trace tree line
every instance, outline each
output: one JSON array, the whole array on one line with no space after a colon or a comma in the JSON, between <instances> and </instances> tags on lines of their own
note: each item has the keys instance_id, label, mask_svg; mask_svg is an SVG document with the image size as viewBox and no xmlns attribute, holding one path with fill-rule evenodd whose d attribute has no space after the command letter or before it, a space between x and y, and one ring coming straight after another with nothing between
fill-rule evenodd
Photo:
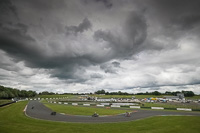
<instances>
[{"instance_id":1,"label":"tree line","mask_svg":"<svg viewBox=\"0 0 200 133\"><path fill-rule=\"evenodd\" d=\"M47 92L49 91L47 91L42 91L44 92L40 92L39 95L54 95L59 93Z\"/></svg>"},{"instance_id":2,"label":"tree line","mask_svg":"<svg viewBox=\"0 0 200 133\"><path fill-rule=\"evenodd\" d=\"M183 93L185 97L191 97L195 95L193 91L177 91L173 92L167 91L164 93L159 92L157 91L153 91L155 92L151 92L139 93L134 94L136 95L172 95L176 96L178 92L179 93ZM95 92L95 94L99 94L112 95L134 95L132 94L130 94L126 92L120 92L122 91L114 92L106 92L106 91L102 89L103 90L99 90Z\"/></svg>"},{"instance_id":3,"label":"tree line","mask_svg":"<svg viewBox=\"0 0 200 133\"><path fill-rule=\"evenodd\" d=\"M38 94L34 91L29 90L29 91L24 90L20 90L13 88L8 87L0 86L0 99L9 99L17 97L19 98L20 97L24 98L27 97L33 97L37 95Z\"/></svg>"}]
</instances>

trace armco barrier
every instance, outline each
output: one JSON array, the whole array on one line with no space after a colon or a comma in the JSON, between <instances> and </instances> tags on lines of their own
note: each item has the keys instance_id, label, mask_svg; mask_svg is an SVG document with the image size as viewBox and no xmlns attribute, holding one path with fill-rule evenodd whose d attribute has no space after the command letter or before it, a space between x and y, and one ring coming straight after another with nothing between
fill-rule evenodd
<instances>
[{"instance_id":1,"label":"armco barrier","mask_svg":"<svg viewBox=\"0 0 200 133\"><path fill-rule=\"evenodd\" d=\"M120 105L120 107L127 108L131 107L129 106L124 106Z\"/></svg>"},{"instance_id":2,"label":"armco barrier","mask_svg":"<svg viewBox=\"0 0 200 133\"><path fill-rule=\"evenodd\" d=\"M110 105L110 103L99 103L102 105Z\"/></svg>"},{"instance_id":3,"label":"armco barrier","mask_svg":"<svg viewBox=\"0 0 200 133\"><path fill-rule=\"evenodd\" d=\"M130 106L130 108L135 108L139 109L141 107L139 106Z\"/></svg>"},{"instance_id":4,"label":"armco barrier","mask_svg":"<svg viewBox=\"0 0 200 133\"><path fill-rule=\"evenodd\" d=\"M142 107L144 106L140 107L146 109L151 109L151 107Z\"/></svg>"},{"instance_id":5,"label":"armco barrier","mask_svg":"<svg viewBox=\"0 0 200 133\"><path fill-rule=\"evenodd\" d=\"M200 109L192 109L192 111L200 111Z\"/></svg>"},{"instance_id":6,"label":"armco barrier","mask_svg":"<svg viewBox=\"0 0 200 133\"><path fill-rule=\"evenodd\" d=\"M166 110L178 110L175 108L163 108Z\"/></svg>"},{"instance_id":7,"label":"armco barrier","mask_svg":"<svg viewBox=\"0 0 200 133\"><path fill-rule=\"evenodd\" d=\"M151 107L151 109L165 109L162 107Z\"/></svg>"},{"instance_id":8,"label":"armco barrier","mask_svg":"<svg viewBox=\"0 0 200 133\"><path fill-rule=\"evenodd\" d=\"M83 104L83 106L90 106L90 104Z\"/></svg>"},{"instance_id":9,"label":"armco barrier","mask_svg":"<svg viewBox=\"0 0 200 133\"><path fill-rule=\"evenodd\" d=\"M184 108L177 108L177 110L188 111L192 111L192 109Z\"/></svg>"},{"instance_id":10,"label":"armco barrier","mask_svg":"<svg viewBox=\"0 0 200 133\"><path fill-rule=\"evenodd\" d=\"M14 103L16 103L16 101L11 102L7 103L0 105L0 107L1 107Z\"/></svg>"},{"instance_id":11,"label":"armco barrier","mask_svg":"<svg viewBox=\"0 0 200 133\"><path fill-rule=\"evenodd\" d=\"M98 107L104 107L104 105L95 105Z\"/></svg>"},{"instance_id":12,"label":"armco barrier","mask_svg":"<svg viewBox=\"0 0 200 133\"><path fill-rule=\"evenodd\" d=\"M111 105L111 107L115 107L120 108L120 105Z\"/></svg>"},{"instance_id":13,"label":"armco barrier","mask_svg":"<svg viewBox=\"0 0 200 133\"><path fill-rule=\"evenodd\" d=\"M72 103L72 105L76 106L77 105L79 104L77 103Z\"/></svg>"}]
</instances>

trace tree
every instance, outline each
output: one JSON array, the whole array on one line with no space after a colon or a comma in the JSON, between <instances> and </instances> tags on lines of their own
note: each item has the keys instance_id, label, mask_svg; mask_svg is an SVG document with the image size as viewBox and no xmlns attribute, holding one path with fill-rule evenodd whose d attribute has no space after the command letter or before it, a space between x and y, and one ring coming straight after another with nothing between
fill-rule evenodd
<instances>
[{"instance_id":1,"label":"tree","mask_svg":"<svg viewBox=\"0 0 200 133\"><path fill-rule=\"evenodd\" d=\"M5 91L1 91L0 94L0 98L3 99L8 99L8 95Z\"/></svg>"},{"instance_id":2,"label":"tree","mask_svg":"<svg viewBox=\"0 0 200 133\"><path fill-rule=\"evenodd\" d=\"M54 95L55 93L46 91L42 91L44 92L39 93L39 95ZM58 93L56 93L56 94L57 94Z\"/></svg>"},{"instance_id":3,"label":"tree","mask_svg":"<svg viewBox=\"0 0 200 133\"><path fill-rule=\"evenodd\" d=\"M183 93L185 97L191 97L195 95L193 91L182 91L182 93Z\"/></svg>"},{"instance_id":4,"label":"tree","mask_svg":"<svg viewBox=\"0 0 200 133\"><path fill-rule=\"evenodd\" d=\"M0 86L0 98L3 99L10 99L16 97L34 97L34 96L38 94L34 91L32 91L20 90L11 88L2 86Z\"/></svg>"},{"instance_id":5,"label":"tree","mask_svg":"<svg viewBox=\"0 0 200 133\"><path fill-rule=\"evenodd\" d=\"M94 93L96 94L105 94L106 93L105 90L101 89L103 90L99 90Z\"/></svg>"},{"instance_id":6,"label":"tree","mask_svg":"<svg viewBox=\"0 0 200 133\"><path fill-rule=\"evenodd\" d=\"M153 95L161 95L161 93L157 91L152 92Z\"/></svg>"},{"instance_id":7,"label":"tree","mask_svg":"<svg viewBox=\"0 0 200 133\"><path fill-rule=\"evenodd\" d=\"M165 94L168 95L172 95L172 92L166 91Z\"/></svg>"}]
</instances>

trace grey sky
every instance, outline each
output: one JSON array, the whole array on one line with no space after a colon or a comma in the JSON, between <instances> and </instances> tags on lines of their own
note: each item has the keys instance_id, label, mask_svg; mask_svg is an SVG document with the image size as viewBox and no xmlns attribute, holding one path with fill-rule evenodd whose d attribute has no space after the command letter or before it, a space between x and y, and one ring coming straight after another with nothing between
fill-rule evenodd
<instances>
[{"instance_id":1,"label":"grey sky","mask_svg":"<svg viewBox=\"0 0 200 133\"><path fill-rule=\"evenodd\" d=\"M200 56L199 52L200 48L200 8L200 2L197 0L190 1L186 0L89 0L0 0L0 58L0 84L21 89L32 89L38 92L45 91L51 91L60 93L67 92L93 92L100 89L104 89L107 91L125 91L133 93L158 90L162 92L169 91L173 91L190 90L200 94Z\"/></svg>"}]
</instances>

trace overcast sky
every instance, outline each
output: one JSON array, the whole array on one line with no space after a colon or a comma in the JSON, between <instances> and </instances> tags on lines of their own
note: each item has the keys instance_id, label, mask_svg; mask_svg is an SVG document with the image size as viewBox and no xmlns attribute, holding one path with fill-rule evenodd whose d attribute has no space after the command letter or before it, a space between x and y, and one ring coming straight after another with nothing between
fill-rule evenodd
<instances>
[{"instance_id":1,"label":"overcast sky","mask_svg":"<svg viewBox=\"0 0 200 133\"><path fill-rule=\"evenodd\" d=\"M200 94L200 0L0 0L0 85L39 92L45 91L61 93L68 92L76 93L87 92L93 92L102 89L110 92L119 91L132 93L158 91L162 92L169 91L177 91L188 90Z\"/></svg>"}]
</instances>

